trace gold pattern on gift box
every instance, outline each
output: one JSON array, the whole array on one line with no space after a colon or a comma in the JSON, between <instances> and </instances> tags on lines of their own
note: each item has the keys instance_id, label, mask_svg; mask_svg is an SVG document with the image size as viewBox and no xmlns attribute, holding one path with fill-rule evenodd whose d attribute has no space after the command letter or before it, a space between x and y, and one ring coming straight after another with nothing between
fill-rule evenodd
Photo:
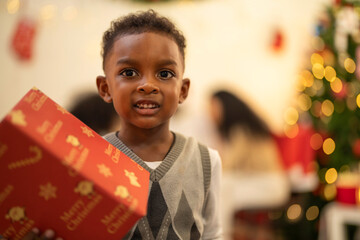
<instances>
[{"instance_id":1,"label":"gold pattern on gift box","mask_svg":"<svg viewBox=\"0 0 360 240\"><path fill-rule=\"evenodd\" d=\"M128 190L125 186L120 185L118 186L117 186L114 194L116 195L114 196L119 196L120 198L125 199L129 197L130 195L129 191Z\"/></svg>"},{"instance_id":2,"label":"gold pattern on gift box","mask_svg":"<svg viewBox=\"0 0 360 240\"><path fill-rule=\"evenodd\" d=\"M63 122L59 120L58 120L54 126L49 133L44 136L45 141L49 143L53 142L54 139L57 135L61 128L63 124Z\"/></svg>"},{"instance_id":3,"label":"gold pattern on gift box","mask_svg":"<svg viewBox=\"0 0 360 240\"><path fill-rule=\"evenodd\" d=\"M64 161L62 163L68 166L69 166L73 167L76 171L80 171L85 163L89 155L89 151L90 152L88 148L85 148L81 151L76 148L72 148L69 153L69 154L64 157Z\"/></svg>"},{"instance_id":4,"label":"gold pattern on gift box","mask_svg":"<svg viewBox=\"0 0 360 240\"><path fill-rule=\"evenodd\" d=\"M14 189L14 186L12 185L7 185L4 190L3 189L0 193L0 205L2 204L11 193Z\"/></svg>"},{"instance_id":5,"label":"gold pattern on gift box","mask_svg":"<svg viewBox=\"0 0 360 240\"><path fill-rule=\"evenodd\" d=\"M74 192L78 193L83 196L87 196L90 197L94 194L94 190L93 183L90 181L83 180L85 181L80 181L74 190Z\"/></svg>"},{"instance_id":6,"label":"gold pattern on gift box","mask_svg":"<svg viewBox=\"0 0 360 240\"><path fill-rule=\"evenodd\" d=\"M48 98L46 95L41 95L39 99L37 101L35 100L32 104L31 106L33 110L38 111L39 111Z\"/></svg>"},{"instance_id":7,"label":"gold pattern on gift box","mask_svg":"<svg viewBox=\"0 0 360 240\"><path fill-rule=\"evenodd\" d=\"M80 142L77 137L76 137L72 135L68 135L66 139L66 143L70 143L73 147L77 147L80 146Z\"/></svg>"},{"instance_id":8,"label":"gold pattern on gift box","mask_svg":"<svg viewBox=\"0 0 360 240\"><path fill-rule=\"evenodd\" d=\"M108 144L108 146L105 150L105 154L111 157L112 161L116 163L118 163L120 158L120 152L121 154L120 150L113 146L114 145Z\"/></svg>"},{"instance_id":9,"label":"gold pattern on gift box","mask_svg":"<svg viewBox=\"0 0 360 240\"><path fill-rule=\"evenodd\" d=\"M47 96L42 93L38 90L34 91L33 91L28 95L24 98L24 101L30 104L31 104L32 109L36 111L39 111L48 98Z\"/></svg>"},{"instance_id":10,"label":"gold pattern on gift box","mask_svg":"<svg viewBox=\"0 0 360 240\"><path fill-rule=\"evenodd\" d=\"M27 166L35 164L41 160L43 156L42 154L42 150L39 147L35 146L30 146L28 151L34 154L34 156L17 161L9 163L8 165L8 169L10 169L10 170L22 167L27 167Z\"/></svg>"},{"instance_id":11,"label":"gold pattern on gift box","mask_svg":"<svg viewBox=\"0 0 360 240\"><path fill-rule=\"evenodd\" d=\"M1 158L5 153L7 151L8 147L6 144L0 143L0 160Z\"/></svg>"},{"instance_id":12,"label":"gold pattern on gift box","mask_svg":"<svg viewBox=\"0 0 360 240\"><path fill-rule=\"evenodd\" d=\"M35 221L31 219L28 219L27 217L26 221L23 221L20 227L18 225L17 228L14 224L10 224L2 233L4 238L6 239L17 240L21 240L33 227L34 229Z\"/></svg>"},{"instance_id":13,"label":"gold pattern on gift box","mask_svg":"<svg viewBox=\"0 0 360 240\"><path fill-rule=\"evenodd\" d=\"M141 187L141 186L137 180L138 179L134 172L130 172L125 169L124 172L125 172L125 176L129 178L130 182L130 184L137 187Z\"/></svg>"},{"instance_id":14,"label":"gold pattern on gift box","mask_svg":"<svg viewBox=\"0 0 360 240\"><path fill-rule=\"evenodd\" d=\"M58 110L63 114L69 114L69 112L61 106L57 104L56 103L57 110Z\"/></svg>"},{"instance_id":15,"label":"gold pattern on gift box","mask_svg":"<svg viewBox=\"0 0 360 240\"><path fill-rule=\"evenodd\" d=\"M67 211L63 212L61 216L60 217L61 220L65 223L68 230L73 231L82 223L93 210L95 207L99 205L103 198L103 196L97 193L96 192L91 200L84 201L86 200L82 199L78 199Z\"/></svg>"},{"instance_id":16,"label":"gold pattern on gift box","mask_svg":"<svg viewBox=\"0 0 360 240\"><path fill-rule=\"evenodd\" d=\"M36 130L39 134L43 135L44 139L47 143L52 143L55 138L59 132L63 124L64 123L60 120L59 120L53 125L50 121L46 120L42 123L42 125L36 128Z\"/></svg>"},{"instance_id":17,"label":"gold pattern on gift box","mask_svg":"<svg viewBox=\"0 0 360 240\"><path fill-rule=\"evenodd\" d=\"M108 177L113 176L113 175L110 168L103 164L98 164L97 166L99 170L99 173L105 176L106 177Z\"/></svg>"},{"instance_id":18,"label":"gold pattern on gift box","mask_svg":"<svg viewBox=\"0 0 360 240\"><path fill-rule=\"evenodd\" d=\"M25 119L25 114L21 111L23 110L14 110L9 113L11 119L11 123L15 125L22 126L27 126L27 123Z\"/></svg>"},{"instance_id":19,"label":"gold pattern on gift box","mask_svg":"<svg viewBox=\"0 0 360 240\"><path fill-rule=\"evenodd\" d=\"M22 223L27 219L24 207L16 206L9 209L9 210L5 217L7 219L11 220L13 222L18 222Z\"/></svg>"},{"instance_id":20,"label":"gold pattern on gift box","mask_svg":"<svg viewBox=\"0 0 360 240\"><path fill-rule=\"evenodd\" d=\"M92 131L92 130L85 126L81 126L82 132L89 137L94 137L94 135Z\"/></svg>"},{"instance_id":21,"label":"gold pattern on gift box","mask_svg":"<svg viewBox=\"0 0 360 240\"><path fill-rule=\"evenodd\" d=\"M106 226L108 233L113 234L117 233L118 230L122 227L124 223L126 223L128 219L132 216L138 205L138 200L134 199L131 203L129 207L123 204L120 204L113 208L111 212L103 217L100 221Z\"/></svg>"},{"instance_id":22,"label":"gold pattern on gift box","mask_svg":"<svg viewBox=\"0 0 360 240\"><path fill-rule=\"evenodd\" d=\"M56 198L57 197L56 194L57 188L49 182L45 185L41 185L39 186L40 188L39 196L44 198L46 201L52 198Z\"/></svg>"},{"instance_id":23,"label":"gold pattern on gift box","mask_svg":"<svg viewBox=\"0 0 360 240\"><path fill-rule=\"evenodd\" d=\"M34 101L38 94L36 93L38 92L34 92L34 91L32 92L24 98L24 101L30 104L31 103Z\"/></svg>"}]
</instances>

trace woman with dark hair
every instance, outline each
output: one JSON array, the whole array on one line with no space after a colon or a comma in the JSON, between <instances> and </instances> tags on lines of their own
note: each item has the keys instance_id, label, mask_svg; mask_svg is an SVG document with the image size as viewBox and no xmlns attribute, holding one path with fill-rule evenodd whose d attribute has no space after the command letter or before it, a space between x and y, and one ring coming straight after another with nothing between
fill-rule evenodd
<instances>
[{"instance_id":1,"label":"woman with dark hair","mask_svg":"<svg viewBox=\"0 0 360 240\"><path fill-rule=\"evenodd\" d=\"M242 100L235 95L227 91L222 90L214 93L211 97L211 116L215 124L222 141L222 146L219 150L223 161L223 218L224 234L228 239L231 234L232 218L235 212L241 210L268 209L281 206L286 203L290 196L290 188L288 179L283 169L281 159L271 131L265 122ZM260 231L251 231L251 234L260 234ZM249 239L257 239L254 235Z\"/></svg>"}]
</instances>

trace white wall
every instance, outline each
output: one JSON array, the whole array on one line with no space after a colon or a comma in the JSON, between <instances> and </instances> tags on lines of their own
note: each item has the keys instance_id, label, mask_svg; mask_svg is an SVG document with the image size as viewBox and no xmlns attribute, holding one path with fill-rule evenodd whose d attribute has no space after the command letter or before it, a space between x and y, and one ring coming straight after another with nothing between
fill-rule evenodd
<instances>
[{"instance_id":1,"label":"white wall","mask_svg":"<svg viewBox=\"0 0 360 240\"><path fill-rule=\"evenodd\" d=\"M102 34L108 27L111 20L131 11L152 8L169 17L183 30L188 42L186 76L192 80L190 96L184 107L189 122L205 114L208 93L216 86L230 86L246 96L262 114L276 131L282 128L283 120L282 112L292 103L295 92L294 86L297 72L302 68L309 57L310 43L317 14L322 7L324 0L225 0L177 1L166 3L141 4L122 0L41 0L19 1L27 3L27 7L14 14L9 14L6 9L6 0L0 0L0 119L4 116L12 107L31 87L36 86L58 103L66 108L71 105L75 94L84 90L95 90L95 77L102 73L100 51L100 43ZM39 21L34 48L34 55L31 61L22 62L17 59L9 47L12 34L19 19L25 13ZM272 52L270 46L275 27L284 33L284 50L279 53ZM62 15L66 7L76 7L78 14L72 21L65 21ZM50 4L54 6L54 16L47 20L41 20L42 9Z\"/></svg>"}]
</instances>

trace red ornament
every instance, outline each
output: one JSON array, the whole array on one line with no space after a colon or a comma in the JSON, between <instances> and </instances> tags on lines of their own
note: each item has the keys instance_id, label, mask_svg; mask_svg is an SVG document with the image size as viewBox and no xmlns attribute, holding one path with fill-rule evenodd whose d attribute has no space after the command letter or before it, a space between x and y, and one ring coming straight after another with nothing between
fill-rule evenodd
<instances>
[{"instance_id":1,"label":"red ornament","mask_svg":"<svg viewBox=\"0 0 360 240\"><path fill-rule=\"evenodd\" d=\"M18 23L12 39L12 46L14 51L20 59L27 60L31 59L32 55L33 43L35 35L36 29L36 25L34 21L28 18L22 18Z\"/></svg>"},{"instance_id":2,"label":"red ornament","mask_svg":"<svg viewBox=\"0 0 360 240\"><path fill-rule=\"evenodd\" d=\"M276 29L273 35L272 44L272 49L277 52L281 51L283 49L284 45L284 36L283 32L278 29Z\"/></svg>"},{"instance_id":3,"label":"red ornament","mask_svg":"<svg viewBox=\"0 0 360 240\"><path fill-rule=\"evenodd\" d=\"M334 0L334 4L337 6L340 6L342 2L342 0Z\"/></svg>"},{"instance_id":4,"label":"red ornament","mask_svg":"<svg viewBox=\"0 0 360 240\"><path fill-rule=\"evenodd\" d=\"M355 156L360 157L360 139L358 139L360 138L356 139L352 147L352 150Z\"/></svg>"}]
</instances>

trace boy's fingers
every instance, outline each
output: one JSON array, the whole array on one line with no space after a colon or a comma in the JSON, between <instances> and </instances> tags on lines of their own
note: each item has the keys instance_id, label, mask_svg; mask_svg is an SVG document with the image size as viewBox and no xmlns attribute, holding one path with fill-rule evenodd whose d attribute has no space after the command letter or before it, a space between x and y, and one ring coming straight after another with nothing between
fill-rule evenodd
<instances>
[{"instance_id":1,"label":"boy's fingers","mask_svg":"<svg viewBox=\"0 0 360 240\"><path fill-rule=\"evenodd\" d=\"M32 231L28 232L24 237L22 240L32 240L37 238L35 237L37 237L39 233L39 229L35 228L33 228Z\"/></svg>"},{"instance_id":2,"label":"boy's fingers","mask_svg":"<svg viewBox=\"0 0 360 240\"><path fill-rule=\"evenodd\" d=\"M1 235L0 236L0 240L8 240L5 238Z\"/></svg>"},{"instance_id":3,"label":"boy's fingers","mask_svg":"<svg viewBox=\"0 0 360 240\"><path fill-rule=\"evenodd\" d=\"M55 236L55 232L53 230L49 229L48 229L42 234L41 239L42 240L49 240L54 238Z\"/></svg>"}]
</instances>

